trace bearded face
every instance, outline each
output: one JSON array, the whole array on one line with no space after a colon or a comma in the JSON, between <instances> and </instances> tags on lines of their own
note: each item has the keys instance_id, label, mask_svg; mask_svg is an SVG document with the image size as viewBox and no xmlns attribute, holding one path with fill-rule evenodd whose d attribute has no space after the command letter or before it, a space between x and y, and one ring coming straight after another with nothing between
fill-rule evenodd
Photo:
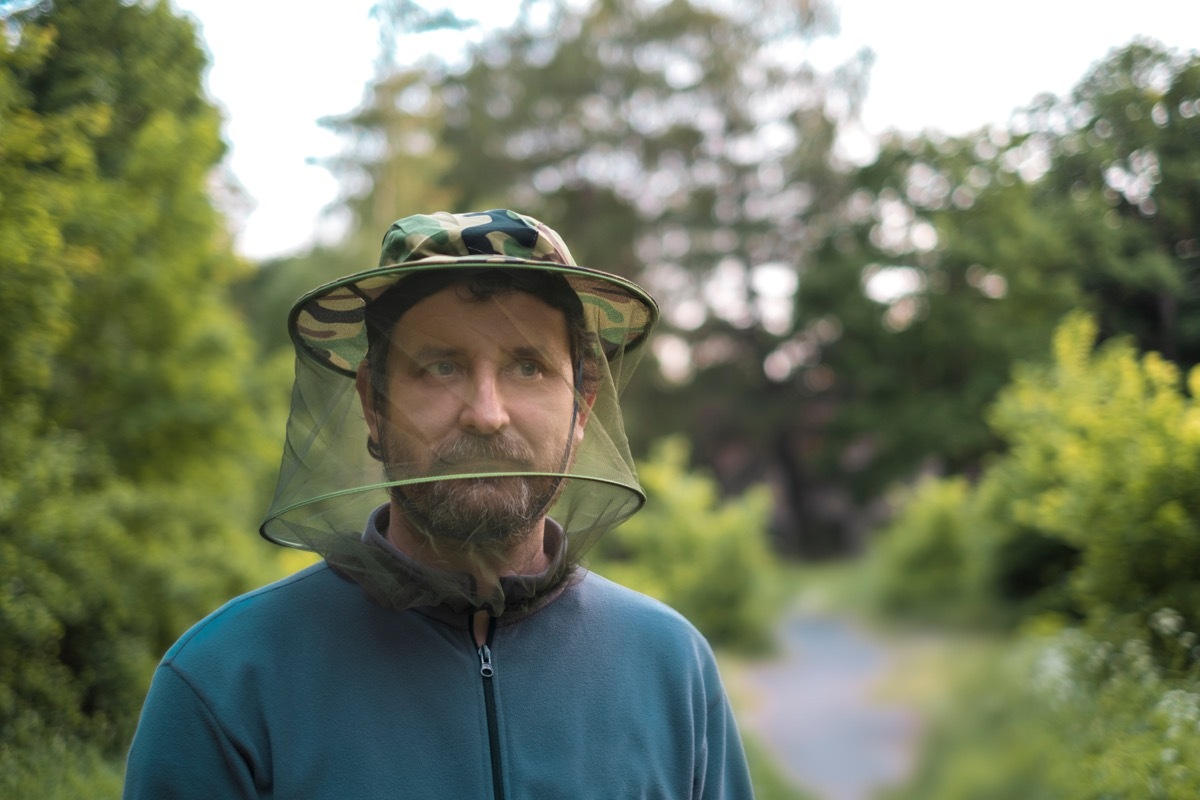
<instances>
[{"instance_id":1,"label":"bearded face","mask_svg":"<svg viewBox=\"0 0 1200 800\"><path fill-rule=\"evenodd\" d=\"M512 475L504 477L456 477L391 487L389 491L398 508L407 516L413 528L423 531L432 539L454 549L503 549L527 539L561 490L561 479L553 476ZM486 472L508 473L559 470L560 464L538 466L529 448L504 436L483 437L464 434L431 451L432 463L425 475L459 475ZM405 452L405 444L396 437L385 437L381 443L386 475L391 481L406 481L419 476L413 468L418 461L417 453Z\"/></svg>"},{"instance_id":2,"label":"bearded face","mask_svg":"<svg viewBox=\"0 0 1200 800\"><path fill-rule=\"evenodd\" d=\"M370 403L360 384L366 416L389 480L400 483L390 489L395 510L402 516L410 533L444 549L503 551L535 534L561 486L561 477L582 434L587 411L579 411L572 376L570 352L563 314L529 293L511 292L482 299L466 297L453 285L418 302L395 323L388 359L386 386L369 388Z\"/></svg>"}]
</instances>

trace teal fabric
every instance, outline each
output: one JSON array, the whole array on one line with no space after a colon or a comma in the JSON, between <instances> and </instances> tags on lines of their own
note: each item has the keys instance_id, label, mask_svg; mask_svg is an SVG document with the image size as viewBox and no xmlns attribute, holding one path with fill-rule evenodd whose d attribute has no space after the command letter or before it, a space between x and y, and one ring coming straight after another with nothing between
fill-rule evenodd
<instances>
[{"instance_id":1,"label":"teal fabric","mask_svg":"<svg viewBox=\"0 0 1200 800\"><path fill-rule=\"evenodd\" d=\"M491 760L480 661L466 621L439 620L419 610L389 611L370 601L359 587L320 564L227 604L189 630L168 652L157 670L128 759L125 800L188 798L303 798L307 800L393 798L492 798ZM493 677L506 798L750 798L752 792L739 738L709 645L691 625L668 607L588 572L582 574L547 605L513 621L501 617L492 642Z\"/></svg>"}]
</instances>

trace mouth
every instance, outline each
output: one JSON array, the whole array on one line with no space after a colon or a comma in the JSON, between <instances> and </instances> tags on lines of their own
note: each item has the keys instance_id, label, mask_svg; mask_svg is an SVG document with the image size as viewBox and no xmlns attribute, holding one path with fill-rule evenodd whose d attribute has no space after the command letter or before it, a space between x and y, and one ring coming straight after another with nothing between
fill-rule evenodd
<instances>
[{"instance_id":1,"label":"mouth","mask_svg":"<svg viewBox=\"0 0 1200 800\"><path fill-rule=\"evenodd\" d=\"M533 469L532 456L515 442L505 441L486 442L467 439L459 439L435 454L434 468L442 474L463 473L502 473L525 472Z\"/></svg>"},{"instance_id":2,"label":"mouth","mask_svg":"<svg viewBox=\"0 0 1200 800\"><path fill-rule=\"evenodd\" d=\"M533 466L524 461L504 460L484 458L464 458L466 459L438 460L436 467L444 476L455 473L506 474L529 472Z\"/></svg>"}]
</instances>

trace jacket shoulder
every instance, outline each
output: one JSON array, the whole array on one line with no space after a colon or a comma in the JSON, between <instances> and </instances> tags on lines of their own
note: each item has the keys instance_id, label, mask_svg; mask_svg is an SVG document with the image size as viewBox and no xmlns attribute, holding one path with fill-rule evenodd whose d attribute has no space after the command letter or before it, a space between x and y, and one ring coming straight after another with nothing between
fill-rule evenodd
<instances>
[{"instance_id":1,"label":"jacket shoulder","mask_svg":"<svg viewBox=\"0 0 1200 800\"><path fill-rule=\"evenodd\" d=\"M689 620L664 602L622 585L593 572L587 571L578 586L581 602L597 613L592 616L606 619L632 633L639 630L655 636L667 635L684 639L699 640L707 649L707 643L703 636Z\"/></svg>"},{"instance_id":2,"label":"jacket shoulder","mask_svg":"<svg viewBox=\"0 0 1200 800\"><path fill-rule=\"evenodd\" d=\"M233 598L191 626L164 655L163 663L184 663L203 658L211 649L226 653L232 648L259 649L266 643L292 632L302 632L322 617L349 603L360 602L361 593L321 562L284 578Z\"/></svg>"}]
</instances>

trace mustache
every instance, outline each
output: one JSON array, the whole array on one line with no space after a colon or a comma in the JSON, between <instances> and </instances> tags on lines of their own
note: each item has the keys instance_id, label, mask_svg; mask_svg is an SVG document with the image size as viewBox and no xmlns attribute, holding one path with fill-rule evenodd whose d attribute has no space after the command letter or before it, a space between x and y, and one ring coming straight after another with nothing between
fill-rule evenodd
<instances>
[{"instance_id":1,"label":"mustache","mask_svg":"<svg viewBox=\"0 0 1200 800\"><path fill-rule=\"evenodd\" d=\"M435 461L438 465L453 467L464 464L473 465L483 464L488 465L494 464L522 470L532 470L534 455L530 449L521 443L503 436L494 436L484 437L467 435L458 437L436 448L433 453Z\"/></svg>"}]
</instances>

